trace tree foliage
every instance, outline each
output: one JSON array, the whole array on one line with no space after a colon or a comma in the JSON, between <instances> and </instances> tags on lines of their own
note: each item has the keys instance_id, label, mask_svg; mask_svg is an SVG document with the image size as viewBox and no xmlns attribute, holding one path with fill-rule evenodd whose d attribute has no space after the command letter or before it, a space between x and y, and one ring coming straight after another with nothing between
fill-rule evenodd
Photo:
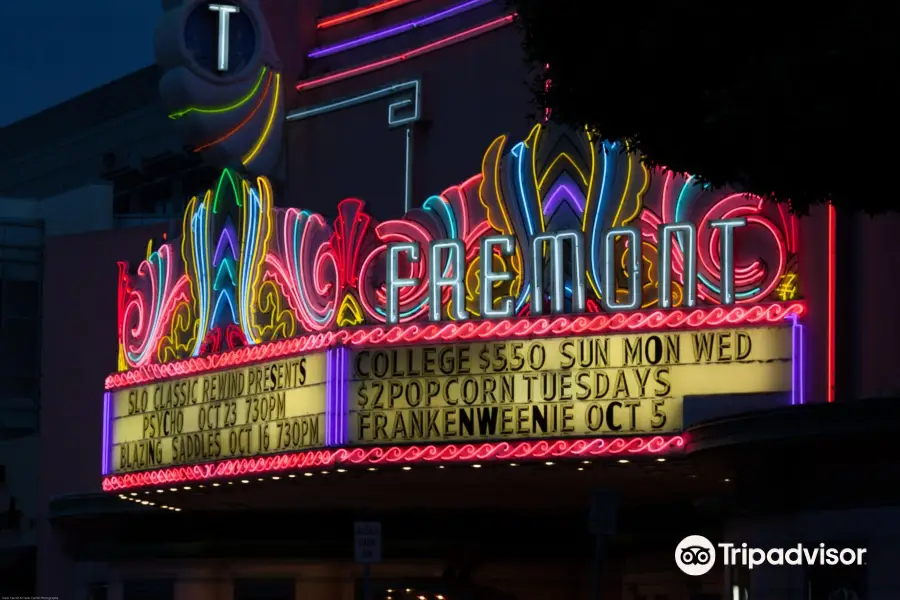
<instances>
[{"instance_id":1,"label":"tree foliage","mask_svg":"<svg viewBox=\"0 0 900 600\"><path fill-rule=\"evenodd\" d=\"M894 137L898 129L900 57L896 30L900 4L867 0L841 3L763 3L738 0L709 2L677 0L634 2L628 1L507 0L518 13L527 61L538 66L533 88L541 113L550 108L552 121L586 129L601 138L626 140L651 165L689 173L715 186L728 185L787 203L797 212L806 212L810 205L831 201L837 207L877 213L900 208L891 182L898 153Z\"/></svg>"}]
</instances>

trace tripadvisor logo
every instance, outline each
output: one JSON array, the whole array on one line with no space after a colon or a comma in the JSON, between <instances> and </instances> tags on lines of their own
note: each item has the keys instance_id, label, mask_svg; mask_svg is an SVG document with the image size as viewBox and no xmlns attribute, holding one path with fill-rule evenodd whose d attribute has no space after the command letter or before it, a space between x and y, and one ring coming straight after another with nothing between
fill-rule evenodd
<instances>
[{"instance_id":1,"label":"tripadvisor logo","mask_svg":"<svg viewBox=\"0 0 900 600\"><path fill-rule=\"evenodd\" d=\"M689 576L699 576L708 573L714 566L718 555L723 566L744 566L750 569L763 565L778 566L813 566L864 565L867 548L843 548L829 547L822 543L816 546L806 546L799 544L793 546L764 549L750 546L746 543L722 543L714 544L704 536L690 535L682 540L677 546L675 552L675 562L680 570Z\"/></svg>"}]
</instances>

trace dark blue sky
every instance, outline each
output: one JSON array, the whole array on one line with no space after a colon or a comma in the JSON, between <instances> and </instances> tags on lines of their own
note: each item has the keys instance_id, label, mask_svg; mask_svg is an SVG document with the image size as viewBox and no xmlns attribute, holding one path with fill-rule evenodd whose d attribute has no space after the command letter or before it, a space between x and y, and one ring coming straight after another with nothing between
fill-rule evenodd
<instances>
[{"instance_id":1,"label":"dark blue sky","mask_svg":"<svg viewBox=\"0 0 900 600\"><path fill-rule=\"evenodd\" d=\"M6 88L0 99L0 127L35 113L153 63L153 34L162 13L160 0L0 0L0 79Z\"/></svg>"}]
</instances>

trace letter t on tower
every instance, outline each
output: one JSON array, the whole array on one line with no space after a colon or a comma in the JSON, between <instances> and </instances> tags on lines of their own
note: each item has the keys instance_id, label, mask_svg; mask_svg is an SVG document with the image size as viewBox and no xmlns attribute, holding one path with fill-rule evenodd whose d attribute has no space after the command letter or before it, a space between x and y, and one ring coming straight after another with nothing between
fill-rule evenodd
<instances>
[{"instance_id":1,"label":"letter t on tower","mask_svg":"<svg viewBox=\"0 0 900 600\"><path fill-rule=\"evenodd\" d=\"M228 71L229 65L229 34L230 16L241 11L237 6L221 4L209 4L209 11L218 12L218 50L217 69L222 72Z\"/></svg>"}]
</instances>

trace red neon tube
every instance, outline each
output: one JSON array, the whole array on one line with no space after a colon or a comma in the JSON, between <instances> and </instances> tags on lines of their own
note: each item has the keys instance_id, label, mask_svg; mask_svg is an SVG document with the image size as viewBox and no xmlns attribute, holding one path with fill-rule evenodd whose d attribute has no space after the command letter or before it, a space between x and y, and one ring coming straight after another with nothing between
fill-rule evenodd
<instances>
[{"instance_id":1,"label":"red neon tube","mask_svg":"<svg viewBox=\"0 0 900 600\"><path fill-rule=\"evenodd\" d=\"M111 390L176 377L184 377L305 353L322 351L338 343L353 348L403 345L421 343L444 343L570 335L598 335L619 332L658 331L744 325L762 326L780 324L791 314L802 316L807 312L805 302L795 301L787 303L760 304L749 306L711 307L669 310L643 310L627 313L527 318L478 322L416 323L392 326L369 326L317 333L252 346L223 353L160 364L150 364L108 376L105 383L106 389Z\"/></svg>"},{"instance_id":2,"label":"red neon tube","mask_svg":"<svg viewBox=\"0 0 900 600\"><path fill-rule=\"evenodd\" d=\"M516 14L511 14L458 33L403 53L321 77L300 82L295 86L298 91L319 87L397 64L409 59L415 58L450 45L464 41L512 23Z\"/></svg>"},{"instance_id":3,"label":"red neon tube","mask_svg":"<svg viewBox=\"0 0 900 600\"><path fill-rule=\"evenodd\" d=\"M829 203L828 208L828 287L827 294L828 298L827 331L827 402L833 402L835 398L835 322L836 300L835 296L836 268L836 212L833 205Z\"/></svg>"},{"instance_id":4,"label":"red neon tube","mask_svg":"<svg viewBox=\"0 0 900 600\"><path fill-rule=\"evenodd\" d=\"M102 484L103 490L109 492L151 486L160 487L174 484L232 478L251 474L256 475L329 468L340 466L385 466L420 464L428 465L486 463L556 459L594 459L612 457L634 457L676 454L683 451L686 441L680 434L637 437L604 437L579 439L529 440L502 442L458 442L454 443L393 446L363 446L340 448L329 448L250 458L227 459L210 463L170 467L148 471L112 475L104 478Z\"/></svg>"},{"instance_id":5,"label":"red neon tube","mask_svg":"<svg viewBox=\"0 0 900 600\"><path fill-rule=\"evenodd\" d=\"M411 3L417 0L383 0L383 1L370 6L341 13L333 16L320 19L317 24L317 29L324 29L340 25L346 23L368 16Z\"/></svg>"}]
</instances>

